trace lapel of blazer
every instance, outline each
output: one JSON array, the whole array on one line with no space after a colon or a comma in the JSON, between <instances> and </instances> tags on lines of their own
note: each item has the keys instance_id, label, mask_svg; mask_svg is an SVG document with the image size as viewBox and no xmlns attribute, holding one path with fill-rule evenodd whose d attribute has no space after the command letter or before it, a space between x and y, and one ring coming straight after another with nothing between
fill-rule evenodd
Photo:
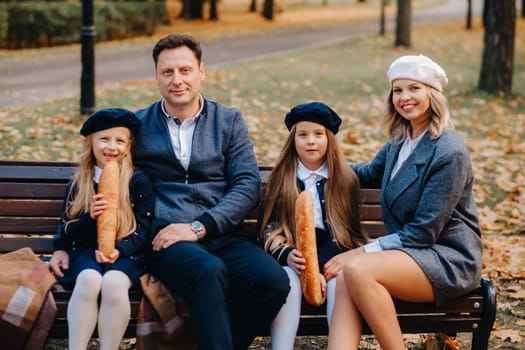
<instances>
[{"instance_id":1,"label":"lapel of blazer","mask_svg":"<svg viewBox=\"0 0 525 350\"><path fill-rule=\"evenodd\" d=\"M389 209L397 198L412 184L419 178L421 166L426 163L432 154L435 146L435 141L430 139L430 134L427 132L422 138L410 156L404 162L396 175L390 180L391 174L399 153L401 146L401 144L394 146L392 150L392 156L388 161L385 171L385 175L387 183L382 194L384 198L384 202Z\"/></svg>"}]
</instances>

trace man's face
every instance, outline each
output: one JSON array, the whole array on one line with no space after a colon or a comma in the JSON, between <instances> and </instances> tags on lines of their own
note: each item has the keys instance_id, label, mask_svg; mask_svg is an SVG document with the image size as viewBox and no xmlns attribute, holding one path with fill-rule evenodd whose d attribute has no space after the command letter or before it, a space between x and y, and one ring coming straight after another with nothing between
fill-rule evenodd
<instances>
[{"instance_id":1,"label":"man's face","mask_svg":"<svg viewBox=\"0 0 525 350\"><path fill-rule=\"evenodd\" d=\"M168 112L178 117L191 117L191 115L179 115L185 113L195 113L194 109L199 107L199 97L201 82L205 78L204 67L202 63L199 63L193 52L187 46L182 46L177 48L163 50L158 57L155 73L155 78L161 94L165 100L165 106Z\"/></svg>"}]
</instances>

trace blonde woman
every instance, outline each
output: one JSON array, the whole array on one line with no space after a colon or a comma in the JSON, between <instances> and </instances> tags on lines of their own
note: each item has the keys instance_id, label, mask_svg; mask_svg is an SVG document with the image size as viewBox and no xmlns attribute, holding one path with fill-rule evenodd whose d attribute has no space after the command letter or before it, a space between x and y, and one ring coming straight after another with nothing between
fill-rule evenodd
<instances>
[{"instance_id":1,"label":"blonde woman","mask_svg":"<svg viewBox=\"0 0 525 350\"><path fill-rule=\"evenodd\" d=\"M72 182L67 186L63 207L63 218L57 232L54 242L55 251L50 261L50 269L60 279L60 283L73 291L68 307L68 334L70 350L80 349L85 350L97 323L101 350L117 350L128 323L130 312L128 291L132 284L137 283L144 270L144 253L147 246L152 214L153 198L151 185L147 176L133 166L131 158L131 149L133 142L133 134L140 127L140 122L133 113L124 109L103 109L90 116L79 131L85 138L79 168ZM120 164L120 195L116 247L109 256L104 256L97 248L97 234L96 219L108 206L103 194L97 194L97 185L104 165L115 158Z\"/></svg>"},{"instance_id":2,"label":"blonde woman","mask_svg":"<svg viewBox=\"0 0 525 350\"><path fill-rule=\"evenodd\" d=\"M360 228L359 213L359 186L358 179L345 161L335 136L341 123L340 117L328 106L320 102L311 102L296 106L287 113L285 123L290 133L281 152L280 157L269 179L260 222L265 250L277 259L289 276L291 289L286 302L271 325L272 349L276 350L293 349L295 337L299 321L302 294L299 276L305 267L305 261L300 251L295 248L296 238L294 216L296 198L300 192L306 190L312 193L314 200L314 216L321 280L321 288L327 301L327 314L330 321L333 307L336 277L343 266L343 252L363 245L367 240Z\"/></svg>"},{"instance_id":3,"label":"blonde woman","mask_svg":"<svg viewBox=\"0 0 525 350\"><path fill-rule=\"evenodd\" d=\"M426 56L410 56L399 57L391 65L387 75L391 85L384 118L384 125L390 139L370 163L352 166L362 186L381 188L381 202L383 218L388 234L362 247L349 251L342 273L337 278L336 302L329 332L328 349L358 349L363 320L371 329L383 350L404 350L405 346L392 298L413 302L434 302L439 305L448 299L467 293L480 285L482 246L476 208L472 192L473 174L469 154L461 138L452 128L446 100L442 92L448 80L443 68Z\"/></svg>"}]
</instances>

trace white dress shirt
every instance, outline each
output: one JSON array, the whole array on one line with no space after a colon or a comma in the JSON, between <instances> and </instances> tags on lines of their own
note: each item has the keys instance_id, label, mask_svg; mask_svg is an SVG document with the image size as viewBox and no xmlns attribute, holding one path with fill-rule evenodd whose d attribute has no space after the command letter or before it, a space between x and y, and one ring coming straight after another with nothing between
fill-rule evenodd
<instances>
[{"instance_id":1,"label":"white dress shirt","mask_svg":"<svg viewBox=\"0 0 525 350\"><path fill-rule=\"evenodd\" d=\"M299 159L298 164L297 175L300 180L305 184L305 189L311 192L313 197L314 211L314 220L316 228L325 229L325 226L323 221L322 210L318 192L317 187L321 185L321 184L317 182L328 178L328 171L325 163L319 169L312 171L306 168Z\"/></svg>"},{"instance_id":2,"label":"white dress shirt","mask_svg":"<svg viewBox=\"0 0 525 350\"><path fill-rule=\"evenodd\" d=\"M188 169L191 156L193 134L197 120L202 111L204 105L202 95L199 97L201 107L194 117L186 119L181 123L177 116L170 116L165 109L164 99L161 104L163 112L167 118L167 123L172 144L173 149L176 156L186 171Z\"/></svg>"}]
</instances>

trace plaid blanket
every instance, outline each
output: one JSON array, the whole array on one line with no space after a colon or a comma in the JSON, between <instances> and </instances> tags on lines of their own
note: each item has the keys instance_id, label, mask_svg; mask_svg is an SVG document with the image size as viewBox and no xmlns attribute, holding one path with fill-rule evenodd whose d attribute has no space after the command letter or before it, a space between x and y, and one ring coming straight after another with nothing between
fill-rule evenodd
<instances>
[{"instance_id":1,"label":"plaid blanket","mask_svg":"<svg viewBox=\"0 0 525 350\"><path fill-rule=\"evenodd\" d=\"M192 350L197 349L190 327L188 319L189 313L185 300L181 297L172 295L170 291L158 280L148 274L141 276L141 285L144 295L140 303L137 324L137 350Z\"/></svg>"},{"instance_id":2,"label":"plaid blanket","mask_svg":"<svg viewBox=\"0 0 525 350\"><path fill-rule=\"evenodd\" d=\"M38 258L30 248L24 248L0 256L0 337L6 349L29 349L28 345L33 349L43 348L47 334L53 323L56 311L56 306L53 298L49 291L56 280L49 271L47 265Z\"/></svg>"}]
</instances>

